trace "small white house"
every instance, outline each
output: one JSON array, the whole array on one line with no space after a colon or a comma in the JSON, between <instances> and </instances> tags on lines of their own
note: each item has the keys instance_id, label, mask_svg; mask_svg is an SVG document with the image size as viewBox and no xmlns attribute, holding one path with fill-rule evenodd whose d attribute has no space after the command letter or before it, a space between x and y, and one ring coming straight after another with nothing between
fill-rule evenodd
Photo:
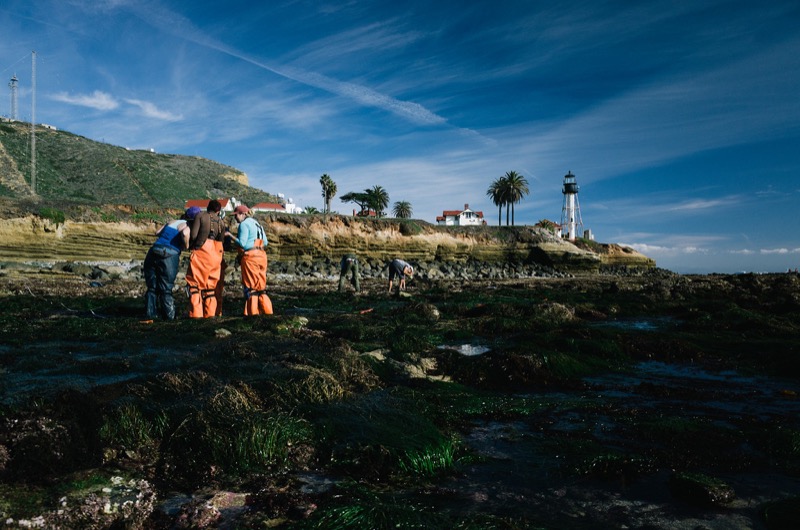
<instances>
[{"instance_id":1,"label":"small white house","mask_svg":"<svg viewBox=\"0 0 800 530\"><path fill-rule=\"evenodd\" d=\"M443 211L442 216L437 216L436 220L438 225L449 226L473 226L485 224L483 212L479 211L472 211L467 203L462 210Z\"/></svg>"},{"instance_id":2,"label":"small white house","mask_svg":"<svg viewBox=\"0 0 800 530\"><path fill-rule=\"evenodd\" d=\"M284 206L286 213L295 214L299 214L303 213L303 209L299 205L295 204L292 198L288 198Z\"/></svg>"}]
</instances>

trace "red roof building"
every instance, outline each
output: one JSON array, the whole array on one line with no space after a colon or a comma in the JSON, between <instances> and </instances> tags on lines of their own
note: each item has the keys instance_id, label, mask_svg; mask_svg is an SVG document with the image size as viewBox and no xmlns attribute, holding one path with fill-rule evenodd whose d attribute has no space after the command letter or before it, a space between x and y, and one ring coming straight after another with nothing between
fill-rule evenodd
<instances>
[{"instance_id":1,"label":"red roof building","mask_svg":"<svg viewBox=\"0 0 800 530\"><path fill-rule=\"evenodd\" d=\"M465 204L463 210L445 210L442 215L436 218L437 224L447 226L473 226L485 224L483 212L481 211L473 211L469 209L469 205Z\"/></svg>"}]
</instances>

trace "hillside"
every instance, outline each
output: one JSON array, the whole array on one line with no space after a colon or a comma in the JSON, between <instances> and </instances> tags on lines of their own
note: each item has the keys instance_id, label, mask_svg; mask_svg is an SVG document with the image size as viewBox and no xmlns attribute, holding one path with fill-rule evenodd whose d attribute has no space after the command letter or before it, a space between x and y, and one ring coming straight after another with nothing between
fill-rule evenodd
<instances>
[{"instance_id":1,"label":"hillside","mask_svg":"<svg viewBox=\"0 0 800 530\"><path fill-rule=\"evenodd\" d=\"M30 124L22 122L0 123L0 194L7 197L37 199L49 202L102 205L113 204L167 208L180 208L187 199L200 198L236 197L246 202L275 202L276 196L249 186L247 175L232 167L199 157L179 155L161 154L140 150L132 150L96 141L67 132L38 127L36 131L36 196L32 193L30 183Z\"/></svg>"}]
</instances>

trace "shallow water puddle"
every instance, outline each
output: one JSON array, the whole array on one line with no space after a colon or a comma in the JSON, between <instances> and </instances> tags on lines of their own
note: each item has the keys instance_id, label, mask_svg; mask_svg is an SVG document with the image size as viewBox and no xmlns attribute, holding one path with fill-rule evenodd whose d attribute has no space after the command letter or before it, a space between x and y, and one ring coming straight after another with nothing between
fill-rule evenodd
<instances>
[{"instance_id":1,"label":"shallow water puddle","mask_svg":"<svg viewBox=\"0 0 800 530\"><path fill-rule=\"evenodd\" d=\"M646 318L648 319L639 318L611 320L596 322L589 324L593 327L610 328L633 331L654 331L661 330L676 324L676 319L669 317Z\"/></svg>"},{"instance_id":2,"label":"shallow water puddle","mask_svg":"<svg viewBox=\"0 0 800 530\"><path fill-rule=\"evenodd\" d=\"M489 347L479 344L456 344L454 345L440 345L436 348L443 350L453 350L465 356L474 356L481 355L491 350Z\"/></svg>"},{"instance_id":3,"label":"shallow water puddle","mask_svg":"<svg viewBox=\"0 0 800 530\"><path fill-rule=\"evenodd\" d=\"M685 364L671 364L655 361L645 361L637 364L631 373L606 374L583 379L591 388L598 390L597 397L611 399L625 399L636 398L636 406L664 407L669 404L678 405L685 410L705 411L728 414L747 415L763 420L775 416L793 415L800 418L800 385L795 381L786 381L760 376L747 376L731 371L714 372L697 366ZM642 391L656 388L668 389L669 398L660 398L652 392Z\"/></svg>"}]
</instances>

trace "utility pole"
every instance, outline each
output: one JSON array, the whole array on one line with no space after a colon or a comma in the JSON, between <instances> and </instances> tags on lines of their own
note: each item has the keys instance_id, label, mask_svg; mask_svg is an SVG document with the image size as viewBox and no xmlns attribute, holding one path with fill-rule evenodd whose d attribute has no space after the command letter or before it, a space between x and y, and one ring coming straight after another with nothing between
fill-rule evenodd
<instances>
[{"instance_id":1,"label":"utility pole","mask_svg":"<svg viewBox=\"0 0 800 530\"><path fill-rule=\"evenodd\" d=\"M31 116L31 187L33 194L36 195L36 147L35 124L36 91L36 52L32 50L32 93Z\"/></svg>"},{"instance_id":2,"label":"utility pole","mask_svg":"<svg viewBox=\"0 0 800 530\"><path fill-rule=\"evenodd\" d=\"M18 79L15 73L9 82L9 86L11 93L11 113L10 118L15 121L18 119L17 110L17 93Z\"/></svg>"}]
</instances>

